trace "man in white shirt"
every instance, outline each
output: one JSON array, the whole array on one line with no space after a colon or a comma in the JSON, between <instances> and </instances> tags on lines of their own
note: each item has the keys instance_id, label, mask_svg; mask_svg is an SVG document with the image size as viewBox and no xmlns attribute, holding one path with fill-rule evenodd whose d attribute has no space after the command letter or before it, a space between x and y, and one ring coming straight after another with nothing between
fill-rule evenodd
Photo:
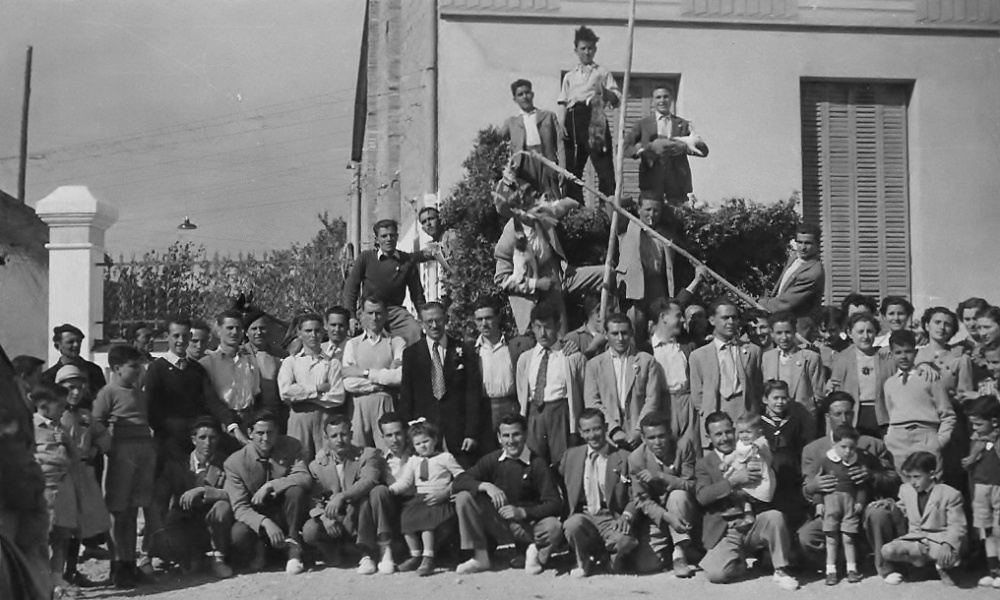
<instances>
[{"instance_id":1,"label":"man in white shirt","mask_svg":"<svg viewBox=\"0 0 1000 600\"><path fill-rule=\"evenodd\" d=\"M530 339L522 335L508 341L500 329L500 310L491 300L487 299L479 303L474 313L474 322L480 334L475 343L475 348L479 358L483 384L483 395L489 402L489 420L484 420L482 446L485 453L497 448L496 425L502 417L508 414L520 414L520 408L516 392L515 367L520 355L531 347Z\"/></svg>"},{"instance_id":2,"label":"man in white shirt","mask_svg":"<svg viewBox=\"0 0 1000 600\"><path fill-rule=\"evenodd\" d=\"M698 413L691 401L689 366L689 357L695 345L685 339L685 323L683 307L678 301L662 297L651 304L650 317L654 324L651 330L650 345L646 350L651 353L660 367L658 374L662 377L661 384L661 410L666 412L669 405L671 432L675 439L681 442L686 439L690 439L698 450L701 446L698 431Z\"/></svg>"},{"instance_id":3,"label":"man in white shirt","mask_svg":"<svg viewBox=\"0 0 1000 600\"><path fill-rule=\"evenodd\" d=\"M260 370L251 352L243 347L244 336L243 317L239 311L231 309L219 314L216 321L220 343L218 349L207 353L199 362L208 373L217 394L224 402L240 416L241 423L245 425L252 414L260 409L275 413L280 409L280 405L266 406L262 403Z\"/></svg>"},{"instance_id":4,"label":"man in white shirt","mask_svg":"<svg viewBox=\"0 0 1000 600\"><path fill-rule=\"evenodd\" d=\"M389 316L386 302L376 296L368 296L362 301L361 314L363 333L347 341L344 346L343 361L346 391L352 395L353 405L352 427L355 446L382 447L382 438L378 431L377 422L382 415L395 409L395 403L402 377L402 356L406 343L402 337L391 337L384 331Z\"/></svg>"},{"instance_id":5,"label":"man in white shirt","mask_svg":"<svg viewBox=\"0 0 1000 600\"><path fill-rule=\"evenodd\" d=\"M577 352L568 356L556 346L560 330L560 316L557 308L550 304L544 303L536 306L531 313L531 325L537 344L531 351L525 352L518 359L516 381L521 414L528 419L528 447L552 465L558 464L566 450L574 441L572 437L576 432L576 418L583 410L583 383L585 360L582 354Z\"/></svg>"},{"instance_id":6,"label":"man in white shirt","mask_svg":"<svg viewBox=\"0 0 1000 600\"><path fill-rule=\"evenodd\" d=\"M327 358L322 354L321 345L323 330L323 319L317 314L311 313L299 317L298 336L303 348L297 353L284 359L278 375L278 385L281 398L291 409L288 424L288 435L295 438L302 444L304 456L309 462L315 457L317 450L323 446L325 437L323 426L328 415L343 411L345 393L341 362Z\"/></svg>"}]
</instances>

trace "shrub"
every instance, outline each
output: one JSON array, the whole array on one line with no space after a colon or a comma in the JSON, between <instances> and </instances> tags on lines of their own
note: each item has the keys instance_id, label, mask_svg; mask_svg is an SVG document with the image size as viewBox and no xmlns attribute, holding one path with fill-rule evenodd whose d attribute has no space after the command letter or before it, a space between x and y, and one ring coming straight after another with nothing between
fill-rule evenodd
<instances>
[{"instance_id":1,"label":"shrub","mask_svg":"<svg viewBox=\"0 0 1000 600\"><path fill-rule=\"evenodd\" d=\"M466 173L442 205L443 225L455 231L450 260L455 269L445 280L451 294L450 319L454 334L474 335L473 306L483 297L501 300L504 307L504 328L508 335L514 333L513 322L504 294L493 282L495 267L493 249L505 224L494 209L491 192L508 158L508 147L496 128L490 127L480 131L471 153L463 163ZM675 211L683 229L678 243L736 286L754 296L765 294L778 279L788 256L788 240L792 239L800 218L796 210L797 195L787 200L764 206L748 199L728 199L718 209L710 211L685 205ZM576 265L604 263L610 220L604 208L597 206L574 210L560 223L558 231L570 263ZM713 281L702 287L701 295L709 300L725 293L725 288ZM679 283L689 282L691 269L682 257L674 261L680 272Z\"/></svg>"}]
</instances>

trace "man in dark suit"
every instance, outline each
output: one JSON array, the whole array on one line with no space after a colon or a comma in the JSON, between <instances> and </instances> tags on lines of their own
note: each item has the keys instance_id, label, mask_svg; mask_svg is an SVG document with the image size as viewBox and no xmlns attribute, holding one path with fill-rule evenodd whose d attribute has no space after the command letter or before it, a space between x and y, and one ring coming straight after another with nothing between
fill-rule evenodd
<instances>
[{"instance_id":1,"label":"man in dark suit","mask_svg":"<svg viewBox=\"0 0 1000 600\"><path fill-rule=\"evenodd\" d=\"M521 151L535 151L553 162L562 163L559 158L562 137L559 133L560 128L556 115L552 112L536 108L533 103L534 95L531 82L524 79L518 79L510 85L514 101L520 109L520 113L507 118L500 130L501 136L509 141L511 155ZM541 192L547 194L550 200L561 198L558 174L530 156L522 155L514 159L513 166L518 177L530 183Z\"/></svg>"},{"instance_id":2,"label":"man in dark suit","mask_svg":"<svg viewBox=\"0 0 1000 600\"><path fill-rule=\"evenodd\" d=\"M304 543L319 549L327 566L336 566L341 556L341 545L357 542L359 520L363 514L370 511L369 496L372 489L382 481L383 460L376 449L356 447L352 443L351 423L345 415L331 415L324 427L324 444L308 467L313 481L314 504L302 529ZM364 548L357 572L362 575L376 573L376 564L371 555L379 548Z\"/></svg>"},{"instance_id":3,"label":"man in dark suit","mask_svg":"<svg viewBox=\"0 0 1000 600\"><path fill-rule=\"evenodd\" d=\"M570 515L563 524L564 534L576 558L576 566L571 572L572 576L580 578L590 576L594 557L602 558L610 549L610 564L612 572L622 572L624 561L639 545L632 531L636 508L630 498L629 453L609 442L604 414L600 408L583 409L578 420L578 427L585 444L568 449L558 468L566 486L566 497Z\"/></svg>"},{"instance_id":4,"label":"man in dark suit","mask_svg":"<svg viewBox=\"0 0 1000 600\"><path fill-rule=\"evenodd\" d=\"M224 462L225 456L217 451L220 435L216 421L210 417L202 417L195 421L190 431L194 450L190 456L168 459L161 475L157 478L154 493L154 502L166 515L163 529L153 532L149 553L162 559L171 560L189 566L198 566L197 561L204 557L206 551L211 550L213 574L220 578L232 577L233 571L226 562L229 557L231 531L235 521L229 497L223 487L225 479Z\"/></svg>"},{"instance_id":5,"label":"man in dark suit","mask_svg":"<svg viewBox=\"0 0 1000 600\"><path fill-rule=\"evenodd\" d=\"M758 346L742 342L739 338L739 308L730 300L724 298L714 302L709 311L711 322L713 326L713 341L693 351L690 356L691 398L702 419L709 414L718 411L726 412L734 421L746 412L759 411L762 394L761 351ZM702 447L707 449L709 440L706 435L702 440Z\"/></svg>"},{"instance_id":6,"label":"man in dark suit","mask_svg":"<svg viewBox=\"0 0 1000 600\"><path fill-rule=\"evenodd\" d=\"M894 465L892 456L880 439L861 434L857 447L864 450L877 459L878 469L861 465L852 468L852 477L857 484L870 483L875 498L864 508L862 525L867 541L874 554L875 567L879 576L891 582L895 577L892 565L882 557L881 547L906 532L904 516L893 500L902 481ZM821 474L822 459L834 444L829 434L806 445L801 454L803 491L806 496L829 493L836 487L836 477ZM816 566L823 565L825 542L821 516L802 524L798 531L799 542L805 559ZM855 419L855 399L844 391L833 391L826 398L826 431L830 432L842 424L852 425Z\"/></svg>"},{"instance_id":7,"label":"man in dark suit","mask_svg":"<svg viewBox=\"0 0 1000 600\"><path fill-rule=\"evenodd\" d=\"M796 233L796 255L790 258L779 280L773 288L770 296L761 298L760 303L767 310L773 313L785 311L792 312L796 317L812 315L822 306L825 286L825 272L822 262L819 258L821 235L819 228L808 224L800 224Z\"/></svg>"},{"instance_id":8,"label":"man in dark suit","mask_svg":"<svg viewBox=\"0 0 1000 600\"><path fill-rule=\"evenodd\" d=\"M420 307L419 312L425 335L416 343L408 347L403 354L402 377L398 411L406 421L423 417L439 426L446 447L466 469L475 462L481 423L481 378L475 349L457 339L446 335L447 315L443 306L436 302L428 302Z\"/></svg>"},{"instance_id":9,"label":"man in dark suit","mask_svg":"<svg viewBox=\"0 0 1000 600\"><path fill-rule=\"evenodd\" d=\"M670 86L663 84L656 87L653 92L654 114L645 117L636 122L626 135L626 155L640 160L639 177L639 190L652 192L663 197L673 206L683 204L693 190L691 172L687 155L708 156L708 146L697 136L693 134L691 123L671 113L675 94Z\"/></svg>"},{"instance_id":10,"label":"man in dark suit","mask_svg":"<svg viewBox=\"0 0 1000 600\"><path fill-rule=\"evenodd\" d=\"M520 414L520 406L517 395L516 384L516 367L520 355L534 345L530 337L518 336L508 341L500 329L500 309L492 300L486 299L478 303L473 316L476 327L480 334L474 344L479 360L479 371L481 375L483 399L482 430L481 441L483 454L497 449L496 427L502 417L509 414Z\"/></svg>"},{"instance_id":11,"label":"man in dark suit","mask_svg":"<svg viewBox=\"0 0 1000 600\"><path fill-rule=\"evenodd\" d=\"M709 581L716 583L731 583L746 573L746 554L767 548L774 568L773 580L783 589L793 590L798 588L798 581L786 573L792 548L789 534L782 514L763 503L753 503L755 518L749 529L738 528L725 518L736 508L741 516L748 497L741 490L757 485L762 479L761 465L753 463L728 475L721 466L723 458L735 450L735 430L731 417L722 411L710 413L705 420L705 426L712 443L712 449L696 462L695 473L696 480L695 489L696 499L704 509L703 532L703 543L707 552L700 565Z\"/></svg>"}]
</instances>

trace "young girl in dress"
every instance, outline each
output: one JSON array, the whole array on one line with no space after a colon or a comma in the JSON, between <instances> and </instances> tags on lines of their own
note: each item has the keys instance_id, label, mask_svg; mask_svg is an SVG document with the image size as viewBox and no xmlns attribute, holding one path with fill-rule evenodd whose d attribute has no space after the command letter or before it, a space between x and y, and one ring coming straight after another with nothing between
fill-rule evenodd
<instances>
[{"instance_id":1,"label":"young girl in dress","mask_svg":"<svg viewBox=\"0 0 1000 600\"><path fill-rule=\"evenodd\" d=\"M88 407L93 405L85 375L77 366L65 365L56 373L56 383L67 390L67 406L60 423L69 433L80 460L68 471L76 489L78 529L67 545L64 577L67 582L82 587L94 587L93 583L77 570L81 541L110 531L111 523L99 482L93 464L99 454L106 454L111 448L111 436L104 426L93 419L91 411Z\"/></svg>"},{"instance_id":2,"label":"young girl in dress","mask_svg":"<svg viewBox=\"0 0 1000 600\"><path fill-rule=\"evenodd\" d=\"M450 519L455 513L451 499L431 505L426 504L425 498L448 488L452 481L464 471L451 453L438 451L439 430L437 426L422 418L411 422L408 433L415 455L408 460L399 479L389 487L391 493L398 495L414 494L403 505L401 517L401 530L412 555L398 567L401 572L416 570L419 576L430 576L435 569L434 556L435 540L434 531L436 527Z\"/></svg>"}]
</instances>

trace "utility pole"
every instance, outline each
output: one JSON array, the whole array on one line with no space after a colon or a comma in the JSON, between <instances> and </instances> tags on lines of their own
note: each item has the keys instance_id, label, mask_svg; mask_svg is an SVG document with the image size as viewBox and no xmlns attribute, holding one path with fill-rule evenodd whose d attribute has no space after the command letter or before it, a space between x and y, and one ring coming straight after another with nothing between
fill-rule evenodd
<instances>
[{"instance_id":1,"label":"utility pole","mask_svg":"<svg viewBox=\"0 0 1000 600\"><path fill-rule=\"evenodd\" d=\"M31 86L32 64L33 46L28 46L27 50L24 83L21 129L18 186L18 199L23 205L25 202L26 169L27 165L27 142L29 109Z\"/></svg>"}]
</instances>

